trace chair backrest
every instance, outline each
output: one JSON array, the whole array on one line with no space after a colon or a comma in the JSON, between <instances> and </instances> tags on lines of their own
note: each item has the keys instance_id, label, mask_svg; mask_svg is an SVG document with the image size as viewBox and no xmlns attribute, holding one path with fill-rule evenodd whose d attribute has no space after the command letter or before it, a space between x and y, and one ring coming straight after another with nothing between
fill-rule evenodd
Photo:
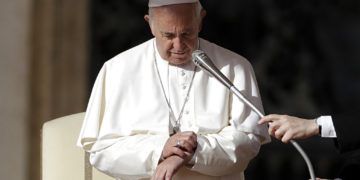
<instances>
[{"instance_id":1,"label":"chair backrest","mask_svg":"<svg viewBox=\"0 0 360 180\"><path fill-rule=\"evenodd\" d=\"M85 113L79 113L77 114L71 115L63 117L44 123L42 130L42 180L111 180L112 178L100 172L91 166L88 161L88 153L86 153L80 148L75 145L81 128Z\"/></svg>"},{"instance_id":2,"label":"chair backrest","mask_svg":"<svg viewBox=\"0 0 360 180\"><path fill-rule=\"evenodd\" d=\"M80 148L75 145L80 132L85 113L80 113L63 117L44 123L42 131L42 180L111 180L115 179L99 171L91 166L88 160L89 158L88 153L86 153ZM181 168L173 179L176 180L190 179L203 180L217 180L222 179L217 177L203 175L185 168Z\"/></svg>"}]
</instances>

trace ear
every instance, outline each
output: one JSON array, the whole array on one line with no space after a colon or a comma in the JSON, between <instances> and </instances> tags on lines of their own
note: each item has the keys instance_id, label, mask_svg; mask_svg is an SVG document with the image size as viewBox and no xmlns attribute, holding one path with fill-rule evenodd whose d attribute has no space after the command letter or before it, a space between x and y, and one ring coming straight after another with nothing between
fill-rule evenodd
<instances>
[{"instance_id":1,"label":"ear","mask_svg":"<svg viewBox=\"0 0 360 180\"><path fill-rule=\"evenodd\" d=\"M155 36L155 34L153 28L153 23L152 25L153 22L151 20L149 15L148 14L144 16L145 21L149 24L150 29L153 36Z\"/></svg>"},{"instance_id":2,"label":"ear","mask_svg":"<svg viewBox=\"0 0 360 180\"><path fill-rule=\"evenodd\" d=\"M199 33L201 31L203 23L202 23L204 18L206 15L206 10L202 9L200 13L200 18L199 29Z\"/></svg>"},{"instance_id":3,"label":"ear","mask_svg":"<svg viewBox=\"0 0 360 180\"><path fill-rule=\"evenodd\" d=\"M145 21L149 23L150 19L149 15L147 13L144 17Z\"/></svg>"}]
</instances>

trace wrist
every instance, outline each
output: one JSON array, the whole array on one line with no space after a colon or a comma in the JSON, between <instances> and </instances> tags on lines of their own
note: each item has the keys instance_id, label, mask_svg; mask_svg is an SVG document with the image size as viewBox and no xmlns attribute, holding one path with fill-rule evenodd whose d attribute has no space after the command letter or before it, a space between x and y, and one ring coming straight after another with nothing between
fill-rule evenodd
<instances>
[{"instance_id":1,"label":"wrist","mask_svg":"<svg viewBox=\"0 0 360 180\"><path fill-rule=\"evenodd\" d=\"M166 159L164 155L164 152L162 152L159 159L158 164L159 164L165 160Z\"/></svg>"},{"instance_id":2,"label":"wrist","mask_svg":"<svg viewBox=\"0 0 360 180\"><path fill-rule=\"evenodd\" d=\"M315 118L314 120L314 124L315 123L317 128L316 129L316 135L317 135L321 136L321 132L322 128L321 124L318 122L318 118Z\"/></svg>"},{"instance_id":3,"label":"wrist","mask_svg":"<svg viewBox=\"0 0 360 180\"><path fill-rule=\"evenodd\" d=\"M189 156L186 160L186 166L188 167L192 167L195 163L195 155L193 154Z\"/></svg>"}]
</instances>

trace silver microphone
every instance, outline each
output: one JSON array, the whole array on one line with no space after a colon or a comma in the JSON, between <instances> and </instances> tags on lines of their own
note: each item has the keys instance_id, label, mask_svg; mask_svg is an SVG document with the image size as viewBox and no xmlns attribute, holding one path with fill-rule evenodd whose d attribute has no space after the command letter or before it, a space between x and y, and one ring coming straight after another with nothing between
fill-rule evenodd
<instances>
[{"instance_id":1,"label":"silver microphone","mask_svg":"<svg viewBox=\"0 0 360 180\"><path fill-rule=\"evenodd\" d=\"M195 50L192 54L192 58L194 63L199 67L214 77L225 86L233 93L252 109L261 117L263 117L264 116L261 111L244 96L233 84L213 63L203 50Z\"/></svg>"},{"instance_id":2,"label":"silver microphone","mask_svg":"<svg viewBox=\"0 0 360 180\"><path fill-rule=\"evenodd\" d=\"M219 69L215 66L208 56L206 55L204 51L200 50L195 50L192 54L192 58L194 63L199 67L204 70L208 73L214 77L219 81L225 86L230 89L233 85L234 86L232 82L221 73Z\"/></svg>"},{"instance_id":3,"label":"silver microphone","mask_svg":"<svg viewBox=\"0 0 360 180\"><path fill-rule=\"evenodd\" d=\"M203 50L195 50L192 54L192 59L195 64L203 70L208 73L214 77L225 86L233 93L239 98L254 111L261 117L264 117L264 114L241 93L225 75L217 68ZM305 152L296 141L292 140L289 140L292 144L298 151L301 155L305 161L307 165L311 179L315 180L315 174L310 160Z\"/></svg>"}]
</instances>

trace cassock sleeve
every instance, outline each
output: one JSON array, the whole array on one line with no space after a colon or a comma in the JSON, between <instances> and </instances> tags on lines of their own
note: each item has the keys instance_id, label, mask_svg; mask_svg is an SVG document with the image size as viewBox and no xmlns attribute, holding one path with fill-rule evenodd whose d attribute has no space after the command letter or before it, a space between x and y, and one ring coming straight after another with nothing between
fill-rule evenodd
<instances>
[{"instance_id":1,"label":"cassock sleeve","mask_svg":"<svg viewBox=\"0 0 360 180\"><path fill-rule=\"evenodd\" d=\"M245 170L250 160L256 156L262 143L271 142L265 125L258 125L259 116L234 95L230 94L229 109L229 114L230 114L228 126L225 127L217 133L198 135L198 146L194 156L194 163L191 170L204 174L214 176L221 176L237 172L241 172ZM235 67L235 77L233 81L235 86L245 95L246 95L253 104L261 111L263 111L262 105L255 77L250 63L246 63L245 66Z\"/></svg>"},{"instance_id":2,"label":"cassock sleeve","mask_svg":"<svg viewBox=\"0 0 360 180\"><path fill-rule=\"evenodd\" d=\"M91 153L90 156L90 163L96 168L112 177L124 179L138 179L151 177L157 165L164 145L169 136L164 135L157 135L145 132L133 133L126 136L122 136L113 132L102 123L105 121L115 121L109 113L108 103L111 96L111 79L107 76L109 67L105 64L98 76L94 85L87 109L83 124L77 144L85 150Z\"/></svg>"}]
</instances>

